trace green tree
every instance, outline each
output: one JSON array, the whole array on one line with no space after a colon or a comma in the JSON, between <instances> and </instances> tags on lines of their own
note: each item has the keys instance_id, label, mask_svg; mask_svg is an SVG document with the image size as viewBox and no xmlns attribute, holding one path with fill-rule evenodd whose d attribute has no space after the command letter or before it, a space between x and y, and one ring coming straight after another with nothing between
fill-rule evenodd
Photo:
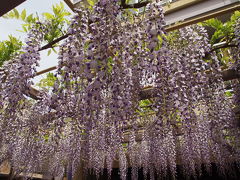
<instances>
[{"instance_id":1,"label":"green tree","mask_svg":"<svg viewBox=\"0 0 240 180\"><path fill-rule=\"evenodd\" d=\"M4 62L9 60L18 53L20 53L19 51L21 48L23 44L20 40L16 38L11 35L9 35L9 40L1 41L0 44L0 67L2 66Z\"/></svg>"},{"instance_id":2,"label":"green tree","mask_svg":"<svg viewBox=\"0 0 240 180\"><path fill-rule=\"evenodd\" d=\"M223 22L216 18L210 19L200 24L206 27L210 27L213 31L213 33L211 37L209 38L214 50L216 47L216 51L219 58L220 62L224 68L228 68L233 62L234 64L234 58L232 58L230 51L232 50L230 49L236 46L236 45L234 41L235 38L234 29L235 26L237 21L240 17L240 11L235 11L229 20L225 22ZM221 46L214 46L218 43L224 44Z\"/></svg>"},{"instance_id":3,"label":"green tree","mask_svg":"<svg viewBox=\"0 0 240 180\"><path fill-rule=\"evenodd\" d=\"M4 18L9 19L17 19L23 21L22 28L20 31L24 33L28 33L32 26L38 22L44 22L44 24L48 30L48 33L45 34L44 39L44 43L48 44L52 42L56 39L66 34L67 33L67 29L69 22L69 16L72 14L64 8L64 4L62 2L59 4L53 5L52 8L52 12L48 12L42 13L42 14L41 18L37 13L35 14L30 14L28 15L25 9L21 12L20 12L16 9L14 9L7 14L3 16ZM48 54L50 54L52 49L55 53L56 51L54 48L58 46L57 42L56 44L52 45L50 51L49 49Z\"/></svg>"}]
</instances>

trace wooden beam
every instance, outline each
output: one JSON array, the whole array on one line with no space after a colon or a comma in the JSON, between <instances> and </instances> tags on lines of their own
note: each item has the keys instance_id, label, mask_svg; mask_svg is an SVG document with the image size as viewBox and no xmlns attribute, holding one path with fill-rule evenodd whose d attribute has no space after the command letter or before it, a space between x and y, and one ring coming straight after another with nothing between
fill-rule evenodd
<instances>
[{"instance_id":1,"label":"wooden beam","mask_svg":"<svg viewBox=\"0 0 240 180\"><path fill-rule=\"evenodd\" d=\"M168 32L185 27L186 26L210 19L221 15L226 14L230 12L233 12L240 9L240 4L239 2L230 5L223 8L220 8L213 11L211 11L189 19L185 19L182 21L178 23L171 25L165 26L165 30ZM177 11L204 1L207 1L205 0L183 0L172 3L168 8L168 6L164 6L165 14L166 15ZM69 35L69 33L58 38L52 42L40 48L40 51L43 50L54 47L53 46L53 45L64 39L66 39ZM73 8L73 4L69 1L71 0L63 0L70 6L68 7Z\"/></svg>"},{"instance_id":2,"label":"wooden beam","mask_svg":"<svg viewBox=\"0 0 240 180\"><path fill-rule=\"evenodd\" d=\"M139 100L142 100L156 97L157 92L159 92L159 89L153 87L149 87L149 88L144 89L140 92L139 96ZM230 70L226 70L221 73L222 75L223 80L226 81L240 78L240 74L234 69L228 69ZM28 95L32 98L36 100L40 100L41 99L40 95L40 91L32 87L30 87L28 91L25 93ZM45 72L43 71L47 71L46 70L39 72L40 74ZM51 68L54 70L55 66L48 69L52 69Z\"/></svg>"},{"instance_id":3,"label":"wooden beam","mask_svg":"<svg viewBox=\"0 0 240 180\"><path fill-rule=\"evenodd\" d=\"M151 88L143 89L140 93L139 95L140 99L140 100L152 98L156 97L157 92L159 92L159 89L153 87ZM240 73L234 69L230 69L226 70L221 73L222 75L222 79L225 81L227 81L240 78Z\"/></svg>"},{"instance_id":4,"label":"wooden beam","mask_svg":"<svg viewBox=\"0 0 240 180\"><path fill-rule=\"evenodd\" d=\"M1 0L0 3L0 16L1 16L5 14L13 9L25 1L27 0Z\"/></svg>"},{"instance_id":5,"label":"wooden beam","mask_svg":"<svg viewBox=\"0 0 240 180\"><path fill-rule=\"evenodd\" d=\"M73 12L74 10L74 4L69 0L64 0L64 1L69 7Z\"/></svg>"},{"instance_id":6,"label":"wooden beam","mask_svg":"<svg viewBox=\"0 0 240 180\"><path fill-rule=\"evenodd\" d=\"M4 161L1 165L0 163L0 174L6 174L6 175L10 174L10 167L11 169L9 162L8 161Z\"/></svg>"},{"instance_id":7,"label":"wooden beam","mask_svg":"<svg viewBox=\"0 0 240 180\"><path fill-rule=\"evenodd\" d=\"M32 87L28 87L30 88L25 92L25 94L33 99L38 100L42 99L40 95L41 94L40 91Z\"/></svg>"},{"instance_id":8,"label":"wooden beam","mask_svg":"<svg viewBox=\"0 0 240 180\"><path fill-rule=\"evenodd\" d=\"M128 4L127 5L126 0L121 0L121 5L122 9L135 8L140 8L145 7L148 3L149 5L150 1L145 1L132 4Z\"/></svg>"},{"instance_id":9,"label":"wooden beam","mask_svg":"<svg viewBox=\"0 0 240 180\"><path fill-rule=\"evenodd\" d=\"M35 77L46 73L57 69L57 66L52 66L52 67L45 69L36 73L35 76Z\"/></svg>"},{"instance_id":10,"label":"wooden beam","mask_svg":"<svg viewBox=\"0 0 240 180\"><path fill-rule=\"evenodd\" d=\"M172 25L166 26L166 31L171 31L179 29L190 25L205 21L206 20L213 18L229 13L239 10L240 10L240 2L236 3L226 6L222 8L216 9L212 11L202 14L199 15L192 18L186 19L182 21Z\"/></svg>"},{"instance_id":11,"label":"wooden beam","mask_svg":"<svg viewBox=\"0 0 240 180\"><path fill-rule=\"evenodd\" d=\"M0 163L0 173L1 175L5 175L9 177L11 173L11 167L9 162L8 161L4 161L1 165ZM17 177L30 177L36 179L43 179L43 175L42 174L34 173L19 173L21 174L17 175Z\"/></svg>"},{"instance_id":12,"label":"wooden beam","mask_svg":"<svg viewBox=\"0 0 240 180\"><path fill-rule=\"evenodd\" d=\"M222 77L224 81L226 81L240 78L240 74L237 70L233 69L230 69L222 72Z\"/></svg>"},{"instance_id":13,"label":"wooden beam","mask_svg":"<svg viewBox=\"0 0 240 180\"><path fill-rule=\"evenodd\" d=\"M69 35L70 34L66 34L58 38L47 44L39 49L39 51L40 51L50 48L54 48L55 45L62 40L66 39Z\"/></svg>"},{"instance_id":14,"label":"wooden beam","mask_svg":"<svg viewBox=\"0 0 240 180\"><path fill-rule=\"evenodd\" d=\"M164 14L166 15L180 10L188 7L192 5L194 5L201 2L205 1L207 0L180 0L175 2L174 2L168 5L163 6L163 8L165 12Z\"/></svg>"}]
</instances>

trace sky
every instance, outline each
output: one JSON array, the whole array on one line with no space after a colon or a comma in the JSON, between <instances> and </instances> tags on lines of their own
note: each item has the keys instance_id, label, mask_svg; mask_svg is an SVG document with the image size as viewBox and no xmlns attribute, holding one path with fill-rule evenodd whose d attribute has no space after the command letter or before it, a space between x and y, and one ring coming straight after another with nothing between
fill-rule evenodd
<instances>
[{"instance_id":1,"label":"sky","mask_svg":"<svg viewBox=\"0 0 240 180\"><path fill-rule=\"evenodd\" d=\"M68 11L72 13L72 11L71 10L63 0L26 0L25 2L21 4L17 7L16 8L19 12L23 12L21 11L26 8L27 14L35 13L34 14L37 12L40 15L45 12L52 12L51 9L52 5L58 4L63 1L65 7ZM23 41L24 41L26 37L26 33L20 32L16 30L21 30L21 24L24 23L20 20L5 19L1 17L0 18L0 41L6 40L8 39L8 35L13 35L13 36L18 38ZM36 67L38 71L57 65L57 56L58 55L53 52L48 56L47 55L47 50L43 51L41 51L41 56L40 67ZM41 79L45 77L45 75L40 75L34 79L35 84L36 83Z\"/></svg>"}]
</instances>

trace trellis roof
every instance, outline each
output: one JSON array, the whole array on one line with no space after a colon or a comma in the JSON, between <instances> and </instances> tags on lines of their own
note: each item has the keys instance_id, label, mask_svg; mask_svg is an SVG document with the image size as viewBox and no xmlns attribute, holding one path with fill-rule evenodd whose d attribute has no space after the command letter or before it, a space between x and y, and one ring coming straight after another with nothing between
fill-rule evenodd
<instances>
[{"instance_id":1,"label":"trellis roof","mask_svg":"<svg viewBox=\"0 0 240 180\"><path fill-rule=\"evenodd\" d=\"M1 16L8 12L25 1L27 0L1 0L0 3L0 16Z\"/></svg>"}]
</instances>

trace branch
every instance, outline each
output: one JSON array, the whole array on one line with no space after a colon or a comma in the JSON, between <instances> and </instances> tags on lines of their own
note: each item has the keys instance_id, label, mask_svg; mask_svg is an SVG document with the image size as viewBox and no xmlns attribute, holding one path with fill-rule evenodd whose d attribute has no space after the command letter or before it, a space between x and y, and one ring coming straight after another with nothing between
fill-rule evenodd
<instances>
[{"instance_id":1,"label":"branch","mask_svg":"<svg viewBox=\"0 0 240 180\"><path fill-rule=\"evenodd\" d=\"M122 9L135 8L139 8L144 7L149 3L151 2L149 1L141 2L133 4L126 4L126 0L121 0L121 5ZM41 51L49 48L53 48L53 44L54 45L64 39L68 37L69 35L70 34L65 34L67 35L64 35L56 39L44 46L39 49L39 51Z\"/></svg>"},{"instance_id":2,"label":"branch","mask_svg":"<svg viewBox=\"0 0 240 180\"><path fill-rule=\"evenodd\" d=\"M121 7L122 9L135 8L140 8L145 7L149 2L150 4L150 1L146 1L133 4L128 4L127 5L126 0L121 0Z\"/></svg>"},{"instance_id":3,"label":"branch","mask_svg":"<svg viewBox=\"0 0 240 180\"><path fill-rule=\"evenodd\" d=\"M26 95L31 98L35 100L41 100L42 98L40 94L40 91L30 86L24 93Z\"/></svg>"},{"instance_id":4,"label":"branch","mask_svg":"<svg viewBox=\"0 0 240 180\"><path fill-rule=\"evenodd\" d=\"M219 49L233 47L237 47L237 45L233 44L224 44L224 45L211 49L211 51L209 52L211 52L215 51Z\"/></svg>"},{"instance_id":5,"label":"branch","mask_svg":"<svg viewBox=\"0 0 240 180\"><path fill-rule=\"evenodd\" d=\"M222 75L222 79L225 81L236 79L240 78L240 75L238 71L234 69L229 69L227 70L226 70L221 73Z\"/></svg>"},{"instance_id":6,"label":"branch","mask_svg":"<svg viewBox=\"0 0 240 180\"><path fill-rule=\"evenodd\" d=\"M132 4L126 4L125 0L121 0L122 4L121 5L122 9L133 8L140 8L145 6L149 3L151 2L149 1L148 1ZM70 34L65 34L67 35L64 35L56 39L48 44L45 45L38 50L41 51L49 48L53 48L53 44L54 45L62 40L67 38L69 35ZM227 45L220 46L216 48L214 48L209 52L212 52L218 49L223 48L233 47L237 47L237 45L231 44L225 44ZM167 32L167 29L166 30Z\"/></svg>"},{"instance_id":7,"label":"branch","mask_svg":"<svg viewBox=\"0 0 240 180\"><path fill-rule=\"evenodd\" d=\"M41 51L49 48L53 48L54 45L64 39L68 37L69 35L70 34L65 34L67 35L64 35L58 38L47 44L39 49L39 51Z\"/></svg>"},{"instance_id":8,"label":"branch","mask_svg":"<svg viewBox=\"0 0 240 180\"><path fill-rule=\"evenodd\" d=\"M52 66L52 67L45 69L36 73L35 76L35 77L40 75L51 71L57 69L57 66Z\"/></svg>"}]
</instances>

